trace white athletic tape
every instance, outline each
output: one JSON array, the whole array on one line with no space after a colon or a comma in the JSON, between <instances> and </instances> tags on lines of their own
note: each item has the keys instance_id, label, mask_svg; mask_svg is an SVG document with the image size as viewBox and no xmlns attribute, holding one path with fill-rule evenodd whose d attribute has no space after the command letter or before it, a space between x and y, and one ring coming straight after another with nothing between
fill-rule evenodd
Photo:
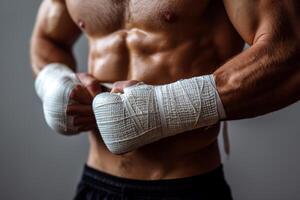
<instances>
[{"instance_id":1,"label":"white athletic tape","mask_svg":"<svg viewBox=\"0 0 300 200\"><path fill-rule=\"evenodd\" d=\"M96 96L93 102L93 107L99 130L104 141L110 151L116 154L124 153L145 145L173 135L194 129L211 125L217 123L221 117L225 116L224 108L221 103L217 104L218 96L215 86L213 76L209 75L179 81L170 84L158 86L144 85L146 84L132 86L124 89L124 94L102 93ZM218 113L224 113L222 116Z\"/></svg>"},{"instance_id":2,"label":"white athletic tape","mask_svg":"<svg viewBox=\"0 0 300 200\"><path fill-rule=\"evenodd\" d=\"M44 117L48 125L55 131L66 135L75 133L78 131L78 127L74 126L74 121L73 117L67 117L66 111L68 104L72 103L69 99L70 94L74 87L80 83L76 76L71 69L64 65L59 63L53 63L44 67L37 77L35 83L35 88L38 95L43 102Z\"/></svg>"}]
</instances>

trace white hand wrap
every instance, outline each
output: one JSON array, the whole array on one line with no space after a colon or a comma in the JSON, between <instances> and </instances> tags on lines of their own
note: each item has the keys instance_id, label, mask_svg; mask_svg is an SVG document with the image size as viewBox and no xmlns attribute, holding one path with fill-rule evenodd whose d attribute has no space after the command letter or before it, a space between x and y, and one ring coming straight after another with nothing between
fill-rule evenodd
<instances>
[{"instance_id":1,"label":"white hand wrap","mask_svg":"<svg viewBox=\"0 0 300 200\"><path fill-rule=\"evenodd\" d=\"M39 74L36 79L35 84L35 88L38 95L41 99L43 103L44 116L47 123L54 131L61 133L66 135L76 133L79 129L73 125L73 117L67 117L66 112L67 107L70 103L69 98L71 92L74 87L80 83L75 74L71 69L66 66L62 64L57 63L53 63L46 66Z\"/></svg>"},{"instance_id":2,"label":"white hand wrap","mask_svg":"<svg viewBox=\"0 0 300 200\"><path fill-rule=\"evenodd\" d=\"M94 98L93 107L99 130L106 145L111 152L118 154L124 153L145 145L159 140L163 138L190 130L215 124L222 118L225 118L225 112L215 87L215 83L212 75L208 76L195 77L190 79L182 80L167 85L155 86L141 84L129 87L124 89L124 94L102 93Z\"/></svg>"}]
</instances>

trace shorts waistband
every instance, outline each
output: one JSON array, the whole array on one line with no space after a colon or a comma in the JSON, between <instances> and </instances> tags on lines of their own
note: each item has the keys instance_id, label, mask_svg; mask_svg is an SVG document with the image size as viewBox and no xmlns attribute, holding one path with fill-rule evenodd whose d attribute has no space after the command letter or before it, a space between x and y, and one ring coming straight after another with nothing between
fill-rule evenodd
<instances>
[{"instance_id":1,"label":"shorts waistband","mask_svg":"<svg viewBox=\"0 0 300 200\"><path fill-rule=\"evenodd\" d=\"M186 192L190 190L195 190L195 187L205 189L213 186L216 187L219 185L226 184L224 179L223 166L221 165L215 169L207 173L190 177L174 179L154 180L138 180L119 177L108 174L97 170L85 165L82 180L86 183L90 183L91 186L100 188L101 189L108 189L115 192L122 192L122 188L126 188L126 190L131 190L143 192L151 192L160 191L158 192L167 191L172 191L175 193L180 193Z\"/></svg>"}]
</instances>

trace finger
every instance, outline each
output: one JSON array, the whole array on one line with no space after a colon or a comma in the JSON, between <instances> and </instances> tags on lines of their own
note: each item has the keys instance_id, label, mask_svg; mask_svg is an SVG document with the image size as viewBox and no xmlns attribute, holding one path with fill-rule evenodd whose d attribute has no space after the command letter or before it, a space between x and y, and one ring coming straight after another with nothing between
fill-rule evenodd
<instances>
[{"instance_id":1,"label":"finger","mask_svg":"<svg viewBox=\"0 0 300 200\"><path fill-rule=\"evenodd\" d=\"M91 95L89 93L83 86L79 85L75 86L70 94L70 99L71 99L77 102L82 104L89 105L91 104L93 99Z\"/></svg>"},{"instance_id":2,"label":"finger","mask_svg":"<svg viewBox=\"0 0 300 200\"><path fill-rule=\"evenodd\" d=\"M87 131L96 130L98 129L96 124L90 124L92 125L84 126L80 126L78 129L79 132L83 132Z\"/></svg>"},{"instance_id":3,"label":"finger","mask_svg":"<svg viewBox=\"0 0 300 200\"><path fill-rule=\"evenodd\" d=\"M73 125L79 127L90 126L95 125L96 127L96 122L95 118L89 117L75 117L73 123L75 124Z\"/></svg>"},{"instance_id":4,"label":"finger","mask_svg":"<svg viewBox=\"0 0 300 200\"><path fill-rule=\"evenodd\" d=\"M109 92L114 93L123 93L123 89L122 91L121 89L116 87L117 88L111 88L113 89Z\"/></svg>"},{"instance_id":5,"label":"finger","mask_svg":"<svg viewBox=\"0 0 300 200\"><path fill-rule=\"evenodd\" d=\"M77 75L79 79L83 85L89 92L92 97L94 97L103 91L102 86L101 86L99 81L91 75L90 75L86 73L79 73Z\"/></svg>"},{"instance_id":6,"label":"finger","mask_svg":"<svg viewBox=\"0 0 300 200\"><path fill-rule=\"evenodd\" d=\"M119 81L114 83L113 86L112 92L116 93L117 92L123 93L124 92L124 88L129 87L135 85L139 83L139 81L133 80L128 80L126 81Z\"/></svg>"},{"instance_id":7,"label":"finger","mask_svg":"<svg viewBox=\"0 0 300 200\"><path fill-rule=\"evenodd\" d=\"M88 105L80 105L76 104L72 104L68 106L66 111L67 115L74 116L78 115L83 116L94 116L94 115L93 111L92 106Z\"/></svg>"}]
</instances>

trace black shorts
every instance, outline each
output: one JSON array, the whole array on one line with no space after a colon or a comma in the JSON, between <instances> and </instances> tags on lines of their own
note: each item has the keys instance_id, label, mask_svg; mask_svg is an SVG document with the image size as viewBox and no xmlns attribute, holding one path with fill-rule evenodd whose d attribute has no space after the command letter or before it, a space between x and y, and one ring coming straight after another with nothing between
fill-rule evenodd
<instances>
[{"instance_id":1,"label":"black shorts","mask_svg":"<svg viewBox=\"0 0 300 200\"><path fill-rule=\"evenodd\" d=\"M229 187L224 178L223 167L221 166L211 172L201 175L191 177L176 179L162 180L146 181L129 179L117 177L98 171L87 166L85 166L82 178L78 186L75 200L232 200L231 192Z\"/></svg>"}]
</instances>

